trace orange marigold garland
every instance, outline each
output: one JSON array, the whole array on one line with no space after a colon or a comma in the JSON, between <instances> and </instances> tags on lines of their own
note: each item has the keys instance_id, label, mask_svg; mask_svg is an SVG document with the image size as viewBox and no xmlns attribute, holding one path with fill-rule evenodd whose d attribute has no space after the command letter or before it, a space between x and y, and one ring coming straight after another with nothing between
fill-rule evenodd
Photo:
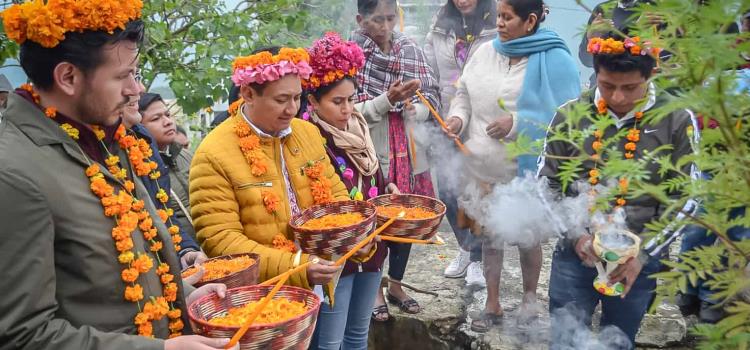
<instances>
[{"instance_id":1,"label":"orange marigold garland","mask_svg":"<svg viewBox=\"0 0 750 350\"><path fill-rule=\"evenodd\" d=\"M279 210L280 199L276 193L272 191L263 191L261 195L263 203L266 209L269 214L274 214Z\"/></svg>"},{"instance_id":2,"label":"orange marigold garland","mask_svg":"<svg viewBox=\"0 0 750 350\"><path fill-rule=\"evenodd\" d=\"M287 239L284 235L280 233L273 237L272 246L276 249L292 253L296 253L297 247L293 241Z\"/></svg>"},{"instance_id":3,"label":"orange marigold garland","mask_svg":"<svg viewBox=\"0 0 750 350\"><path fill-rule=\"evenodd\" d=\"M249 166L250 166L252 175L258 177L264 175L267 171L268 168L259 146L260 146L260 138L254 134L252 132L249 125L245 122L237 118L235 124L235 132L239 139L239 146Z\"/></svg>"},{"instance_id":4,"label":"orange marigold garland","mask_svg":"<svg viewBox=\"0 0 750 350\"><path fill-rule=\"evenodd\" d=\"M311 161L303 168L303 172L310 180L310 186L314 204L323 204L331 202L333 199L330 180L323 175L324 169L324 165L322 161Z\"/></svg>"},{"instance_id":5,"label":"orange marigold garland","mask_svg":"<svg viewBox=\"0 0 750 350\"><path fill-rule=\"evenodd\" d=\"M124 29L129 22L140 18L143 5L142 0L46 0L33 0L11 6L1 13L5 31L9 39L20 45L27 40L34 42L46 48L53 48L65 39L65 34L71 32L96 31L104 31L111 33L118 29Z\"/></svg>"},{"instance_id":6,"label":"orange marigold garland","mask_svg":"<svg viewBox=\"0 0 750 350\"><path fill-rule=\"evenodd\" d=\"M632 128L628 130L626 137L627 141L624 145L624 157L627 159L634 159L637 148L637 144L640 140L640 132L638 126L644 115L643 111L639 111L634 113L635 122ZM618 194L615 201L617 207L622 207L627 203L624 197L627 194L629 182L627 178L620 178L618 185ZM596 160L601 159L601 152L603 145L602 140L603 132L597 129L594 133L595 139L592 143L592 148L595 153L592 157ZM589 170L589 183L595 185L599 183L600 172L597 168L597 164L595 164L593 169ZM599 115L607 115L607 105L605 99L599 99L596 104Z\"/></svg>"},{"instance_id":7,"label":"orange marigold garland","mask_svg":"<svg viewBox=\"0 0 750 350\"><path fill-rule=\"evenodd\" d=\"M162 248L162 242L156 241L157 231L149 214L145 209L145 201L135 198L135 184L127 178L127 172L119 166L120 158L111 154L105 146L108 155L105 161L108 168L121 184L123 189L116 191L115 187L109 184L97 163L92 163L85 169L85 175L90 179L90 189L101 201L105 216L114 218L116 224L111 232L118 254L118 260L123 266L121 278L125 284L124 299L136 303L140 312L135 316L134 323L138 328L138 334L147 337L153 337L152 321L160 321L166 314L170 319L169 323L170 337L180 336L184 326L180 318L181 312L172 303L176 301L178 287L169 271L169 266L160 261L159 252ZM163 296L147 301L141 307L141 302L144 298L143 288L137 281L140 275L147 273L154 268L154 262L147 252L135 254L132 235L139 228L159 263L159 268L155 270L163 284ZM133 136L127 135L124 126L119 127L115 136L121 146L125 150L135 170L137 164L146 163L144 159L133 156L130 152L150 157L152 153L149 145L141 140L134 140ZM71 138L77 139L79 134L77 129L67 123L62 126ZM92 130L100 143L105 138L104 131L97 126L92 126ZM30 93L35 102L39 99L31 84L21 88ZM48 118L56 118L56 109L48 106L44 111ZM140 167L154 170L156 163ZM179 251L179 233L174 248Z\"/></svg>"}]
</instances>

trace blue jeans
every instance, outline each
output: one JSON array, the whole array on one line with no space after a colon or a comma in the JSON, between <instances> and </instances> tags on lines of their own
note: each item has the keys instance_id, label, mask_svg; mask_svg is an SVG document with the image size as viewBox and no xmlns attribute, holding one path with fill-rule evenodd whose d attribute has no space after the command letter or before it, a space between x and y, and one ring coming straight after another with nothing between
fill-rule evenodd
<instances>
[{"instance_id":1,"label":"blue jeans","mask_svg":"<svg viewBox=\"0 0 750 350\"><path fill-rule=\"evenodd\" d=\"M335 291L335 304L333 309L326 303L321 305L316 327L309 349L328 349L332 350L345 349L367 349L368 337L371 315L377 290L381 281L382 272L361 272L342 277L339 281Z\"/></svg>"},{"instance_id":2,"label":"blue jeans","mask_svg":"<svg viewBox=\"0 0 750 350\"><path fill-rule=\"evenodd\" d=\"M550 349L574 349L582 347L582 344L575 344L579 339L570 335L580 330L571 330L570 316L565 317L561 314L569 314L569 310L573 310L583 327L590 327L592 315L598 303L602 303L602 315L599 328L614 326L624 333L629 341L620 342L619 346L612 347L618 349L632 349L635 342L635 337L643 317L653 298L657 280L646 278L650 275L659 271L661 264L657 258L652 258L643 268L626 298L604 296L596 291L592 284L597 274L597 269L585 266L572 248L563 249L559 243L553 255L549 288L550 306L550 312L552 316Z\"/></svg>"},{"instance_id":3,"label":"blue jeans","mask_svg":"<svg viewBox=\"0 0 750 350\"><path fill-rule=\"evenodd\" d=\"M717 238L716 234L709 234L707 230L701 226L689 225L683 231L682 241L680 249L680 254L694 249L700 247L710 246L714 244ZM712 304L720 302L712 298L713 293L709 288L705 286L703 280L698 280L697 286L693 286L692 284L688 284L688 290L686 294L697 296L702 301ZM740 241L750 238L750 228L744 227L736 226L727 230L728 238L733 241ZM730 220L745 215L747 209L743 207L730 210Z\"/></svg>"}]
</instances>

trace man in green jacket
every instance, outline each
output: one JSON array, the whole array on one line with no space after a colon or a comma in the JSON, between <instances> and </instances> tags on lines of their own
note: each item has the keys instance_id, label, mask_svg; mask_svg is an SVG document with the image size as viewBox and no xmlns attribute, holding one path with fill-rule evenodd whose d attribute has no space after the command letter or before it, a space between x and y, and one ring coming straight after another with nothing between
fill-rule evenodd
<instances>
[{"instance_id":1,"label":"man in green jacket","mask_svg":"<svg viewBox=\"0 0 750 350\"><path fill-rule=\"evenodd\" d=\"M89 15L88 2L35 2L14 5L2 13L6 34L20 45L20 63L32 83L11 94L0 128L0 268L0 349L50 349L61 350L102 349L220 349L228 343L228 339L211 339L190 334L185 306L203 295L215 292L223 296L227 287L216 284L193 290L181 280L178 260L179 240L168 229L149 196L140 176L153 171L145 146L125 131L120 118L123 107L139 93L135 77L139 45L145 32L140 18L141 0L131 0L108 4Z\"/></svg>"}]
</instances>

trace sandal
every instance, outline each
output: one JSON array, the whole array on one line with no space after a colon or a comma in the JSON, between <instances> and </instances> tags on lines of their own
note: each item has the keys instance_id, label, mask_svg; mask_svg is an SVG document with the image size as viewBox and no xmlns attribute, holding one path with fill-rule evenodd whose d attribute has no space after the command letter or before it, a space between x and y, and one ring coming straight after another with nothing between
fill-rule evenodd
<instances>
[{"instance_id":1,"label":"sandal","mask_svg":"<svg viewBox=\"0 0 750 350\"><path fill-rule=\"evenodd\" d=\"M484 333L488 332L490 328L494 325L499 324L502 320L503 314L495 314L487 313L483 311L477 319L473 319L470 326L471 330L478 333Z\"/></svg>"},{"instance_id":2,"label":"sandal","mask_svg":"<svg viewBox=\"0 0 750 350\"><path fill-rule=\"evenodd\" d=\"M373 321L380 322L385 322L389 320L390 319L390 315L388 310L388 306L385 304L374 307L373 309L371 317Z\"/></svg>"},{"instance_id":3,"label":"sandal","mask_svg":"<svg viewBox=\"0 0 750 350\"><path fill-rule=\"evenodd\" d=\"M399 307L400 311L410 314L418 314L421 310L421 308L417 301L412 298L408 297L404 301L397 298L390 293L387 293L387 302Z\"/></svg>"}]
</instances>

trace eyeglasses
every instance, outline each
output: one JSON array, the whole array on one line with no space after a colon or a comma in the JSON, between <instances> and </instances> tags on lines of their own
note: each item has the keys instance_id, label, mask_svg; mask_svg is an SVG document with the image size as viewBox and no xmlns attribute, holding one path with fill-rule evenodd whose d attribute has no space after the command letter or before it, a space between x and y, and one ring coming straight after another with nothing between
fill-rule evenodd
<instances>
[{"instance_id":1,"label":"eyeglasses","mask_svg":"<svg viewBox=\"0 0 750 350\"><path fill-rule=\"evenodd\" d=\"M142 82L143 78L143 76L141 70L138 70L135 74L134 79L135 77L135 81L139 83Z\"/></svg>"}]
</instances>

